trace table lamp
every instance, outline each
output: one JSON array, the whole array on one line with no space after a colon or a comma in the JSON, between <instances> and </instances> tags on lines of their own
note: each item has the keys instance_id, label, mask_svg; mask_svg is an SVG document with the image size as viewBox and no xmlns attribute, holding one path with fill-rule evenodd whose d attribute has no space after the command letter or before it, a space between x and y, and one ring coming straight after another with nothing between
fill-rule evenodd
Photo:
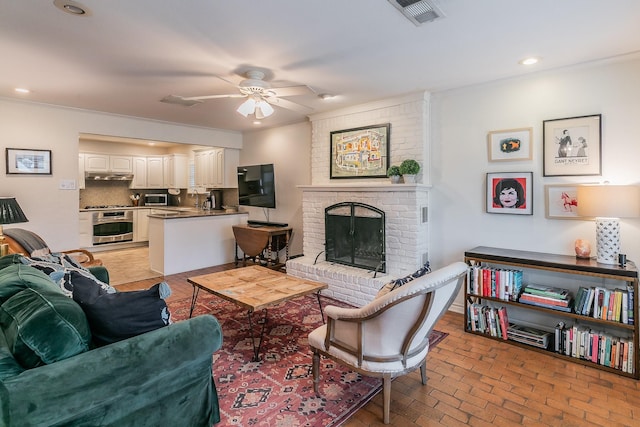
<instances>
[{"instance_id":1,"label":"table lamp","mask_svg":"<svg viewBox=\"0 0 640 427\"><path fill-rule=\"evenodd\" d=\"M28 222L28 220L14 197L0 197L0 256L4 256L8 254L9 246L5 241L2 225L17 223Z\"/></svg>"},{"instance_id":2,"label":"table lamp","mask_svg":"<svg viewBox=\"0 0 640 427\"><path fill-rule=\"evenodd\" d=\"M619 218L640 217L640 187L627 185L582 185L577 187L577 195L578 205L577 212L579 216L596 218L596 234L597 262L605 264L617 264L620 251L620 229Z\"/></svg>"}]
</instances>

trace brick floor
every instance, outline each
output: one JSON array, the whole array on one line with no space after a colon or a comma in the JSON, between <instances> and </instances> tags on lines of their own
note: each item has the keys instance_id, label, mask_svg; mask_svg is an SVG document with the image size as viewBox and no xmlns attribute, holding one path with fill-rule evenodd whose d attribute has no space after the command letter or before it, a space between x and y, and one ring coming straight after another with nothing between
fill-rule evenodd
<instances>
[{"instance_id":1,"label":"brick floor","mask_svg":"<svg viewBox=\"0 0 640 427\"><path fill-rule=\"evenodd\" d=\"M450 334L429 353L427 359L428 381L426 386L421 385L419 370L397 379L392 382L391 425L398 426L566 426L640 426L640 392L637 381L593 368L572 363L543 354L464 332L462 314L447 312L435 327ZM347 427L382 426L382 396L379 394L342 425ZM174 292L170 298L190 298L192 289L186 281L186 277L232 268L228 265L165 277ZM120 290L142 289L156 283L161 279L152 279L119 286Z\"/></svg>"}]
</instances>

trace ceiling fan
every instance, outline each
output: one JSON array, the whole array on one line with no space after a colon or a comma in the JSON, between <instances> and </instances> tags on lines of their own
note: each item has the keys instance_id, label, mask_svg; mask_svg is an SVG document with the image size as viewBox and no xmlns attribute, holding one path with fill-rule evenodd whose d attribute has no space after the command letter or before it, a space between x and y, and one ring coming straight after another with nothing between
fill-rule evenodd
<instances>
[{"instance_id":1,"label":"ceiling fan","mask_svg":"<svg viewBox=\"0 0 640 427\"><path fill-rule=\"evenodd\" d=\"M264 80L265 72L253 69L244 73L245 79L240 80L237 85L219 76L220 79L237 87L240 93L235 93L186 97L177 95L170 95L163 98L161 102L190 106L196 105L210 99L229 98L248 98L238 107L237 112L246 117L250 114L254 114L257 120L270 116L274 112L273 105L306 114L312 112L312 108L281 98L316 93L309 86L301 85L274 87L268 82Z\"/></svg>"}]
</instances>

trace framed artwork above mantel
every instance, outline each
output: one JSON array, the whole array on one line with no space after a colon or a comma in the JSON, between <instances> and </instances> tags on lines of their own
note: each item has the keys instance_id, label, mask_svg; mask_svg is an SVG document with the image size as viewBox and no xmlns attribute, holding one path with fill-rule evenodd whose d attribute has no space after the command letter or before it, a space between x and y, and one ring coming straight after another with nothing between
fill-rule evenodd
<instances>
[{"instance_id":1,"label":"framed artwork above mantel","mask_svg":"<svg viewBox=\"0 0 640 427\"><path fill-rule=\"evenodd\" d=\"M335 131L330 132L330 179L373 178L386 178L386 173L389 166L390 150L389 138L390 134L390 123L382 124Z\"/></svg>"}]
</instances>

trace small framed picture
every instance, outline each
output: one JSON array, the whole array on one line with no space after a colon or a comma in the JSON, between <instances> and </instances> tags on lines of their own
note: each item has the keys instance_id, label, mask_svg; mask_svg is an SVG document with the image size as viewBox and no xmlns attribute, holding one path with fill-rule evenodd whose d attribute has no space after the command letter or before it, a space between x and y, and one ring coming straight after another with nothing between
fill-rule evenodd
<instances>
[{"instance_id":1,"label":"small framed picture","mask_svg":"<svg viewBox=\"0 0 640 427\"><path fill-rule=\"evenodd\" d=\"M587 220L592 220L593 218L579 216L577 212L578 205L577 190L580 185L568 184L559 184L555 185L545 185L545 217L551 219L564 219Z\"/></svg>"},{"instance_id":2,"label":"small framed picture","mask_svg":"<svg viewBox=\"0 0 640 427\"><path fill-rule=\"evenodd\" d=\"M488 149L489 161L505 161L528 160L532 160L532 127L524 128L493 131L488 133L487 137L488 141Z\"/></svg>"},{"instance_id":3,"label":"small framed picture","mask_svg":"<svg viewBox=\"0 0 640 427\"><path fill-rule=\"evenodd\" d=\"M578 176L601 175L601 115L595 115L543 121L543 176Z\"/></svg>"},{"instance_id":4,"label":"small framed picture","mask_svg":"<svg viewBox=\"0 0 640 427\"><path fill-rule=\"evenodd\" d=\"M533 194L532 190L533 180L533 172L499 172L497 173L487 173L486 182L486 211L489 213L508 214L525 215L532 215Z\"/></svg>"},{"instance_id":5,"label":"small framed picture","mask_svg":"<svg viewBox=\"0 0 640 427\"><path fill-rule=\"evenodd\" d=\"M52 175L51 162L51 150L22 149L6 148L6 174L25 174L48 175Z\"/></svg>"}]
</instances>

